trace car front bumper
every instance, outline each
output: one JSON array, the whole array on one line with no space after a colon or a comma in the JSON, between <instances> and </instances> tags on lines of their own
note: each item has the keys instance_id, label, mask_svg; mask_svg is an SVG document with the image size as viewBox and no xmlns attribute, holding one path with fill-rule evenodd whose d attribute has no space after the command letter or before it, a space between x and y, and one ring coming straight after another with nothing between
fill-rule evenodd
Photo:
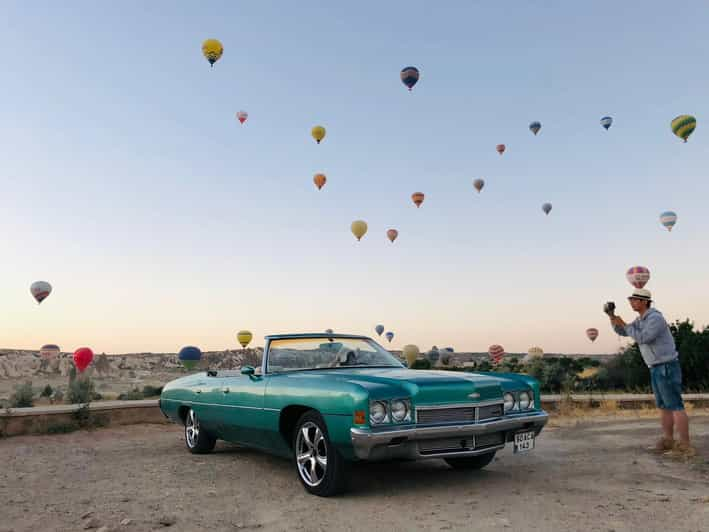
<instances>
[{"instance_id":1,"label":"car front bumper","mask_svg":"<svg viewBox=\"0 0 709 532\"><path fill-rule=\"evenodd\" d=\"M355 456L363 460L414 459L472 456L486 453L504 448L505 442L511 441L515 432L532 430L538 435L548 420L548 414L542 410L526 414L516 414L500 419L477 423L416 427L388 427L374 430L367 428L351 428L350 433ZM475 442L481 435L498 435L499 441L486 439L487 444L478 446ZM447 442L445 450L436 451L435 446L438 441ZM457 438L461 443L457 449L451 445ZM421 450L425 446L427 451Z\"/></svg>"}]
</instances>

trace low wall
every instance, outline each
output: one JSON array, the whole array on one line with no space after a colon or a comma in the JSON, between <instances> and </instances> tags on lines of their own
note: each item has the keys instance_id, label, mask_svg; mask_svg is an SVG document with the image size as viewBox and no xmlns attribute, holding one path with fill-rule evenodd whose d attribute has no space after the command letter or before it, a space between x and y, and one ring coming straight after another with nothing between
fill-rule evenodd
<instances>
[{"instance_id":1,"label":"low wall","mask_svg":"<svg viewBox=\"0 0 709 532\"><path fill-rule=\"evenodd\" d=\"M145 423L168 423L159 408L157 399L130 401L104 401L91 403L87 409L81 409L82 405L58 405L0 410L0 437L30 434L70 432L81 428L85 428ZM631 408L654 407L654 396L649 394L588 394L569 397L573 404L597 407L604 401L614 401L619 408ZM569 398L559 395L542 395L542 407L549 412L556 412ZM709 394L684 394L684 400L696 407L709 407Z\"/></svg>"}]
</instances>

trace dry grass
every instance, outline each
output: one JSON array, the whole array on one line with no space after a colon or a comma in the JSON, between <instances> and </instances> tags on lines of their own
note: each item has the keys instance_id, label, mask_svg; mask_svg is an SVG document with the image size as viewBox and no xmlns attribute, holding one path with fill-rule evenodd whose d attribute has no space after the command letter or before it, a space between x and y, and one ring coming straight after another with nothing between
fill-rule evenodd
<instances>
[{"instance_id":1,"label":"dry grass","mask_svg":"<svg viewBox=\"0 0 709 532\"><path fill-rule=\"evenodd\" d=\"M558 411L550 412L549 427L559 427L573 425L587 421L608 421L620 419L651 419L659 417L659 411L654 405L648 404L624 408L619 405L618 401L610 400L605 400L593 405L588 403L564 401L560 403ZM698 408L687 402L685 408L689 416L709 416L709 408Z\"/></svg>"}]
</instances>

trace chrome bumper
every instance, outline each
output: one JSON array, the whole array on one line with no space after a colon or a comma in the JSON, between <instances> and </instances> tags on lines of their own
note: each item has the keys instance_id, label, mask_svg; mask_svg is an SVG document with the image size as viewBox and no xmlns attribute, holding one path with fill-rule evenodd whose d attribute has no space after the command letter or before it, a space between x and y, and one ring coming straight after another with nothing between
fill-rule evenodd
<instances>
[{"instance_id":1,"label":"chrome bumper","mask_svg":"<svg viewBox=\"0 0 709 532\"><path fill-rule=\"evenodd\" d=\"M548 421L548 414L544 411L473 424L469 424L400 428L389 428L377 430L354 428L350 429L353 448L357 458L365 460L384 460L397 458L418 459L477 455L504 448L505 442L510 440L515 432L521 430L534 430L537 435ZM444 438L467 437L493 433L504 433L504 441L499 445L455 451L420 454L418 442L422 440Z\"/></svg>"}]
</instances>

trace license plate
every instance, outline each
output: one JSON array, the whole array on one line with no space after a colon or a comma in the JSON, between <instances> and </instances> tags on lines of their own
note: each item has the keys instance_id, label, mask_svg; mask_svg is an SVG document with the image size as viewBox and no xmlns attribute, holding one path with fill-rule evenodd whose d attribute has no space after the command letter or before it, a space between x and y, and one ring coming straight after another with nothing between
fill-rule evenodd
<instances>
[{"instance_id":1,"label":"license plate","mask_svg":"<svg viewBox=\"0 0 709 532\"><path fill-rule=\"evenodd\" d=\"M522 432L514 434L514 441L513 452L518 453L527 452L534 449L535 431L529 431L527 432Z\"/></svg>"}]
</instances>

